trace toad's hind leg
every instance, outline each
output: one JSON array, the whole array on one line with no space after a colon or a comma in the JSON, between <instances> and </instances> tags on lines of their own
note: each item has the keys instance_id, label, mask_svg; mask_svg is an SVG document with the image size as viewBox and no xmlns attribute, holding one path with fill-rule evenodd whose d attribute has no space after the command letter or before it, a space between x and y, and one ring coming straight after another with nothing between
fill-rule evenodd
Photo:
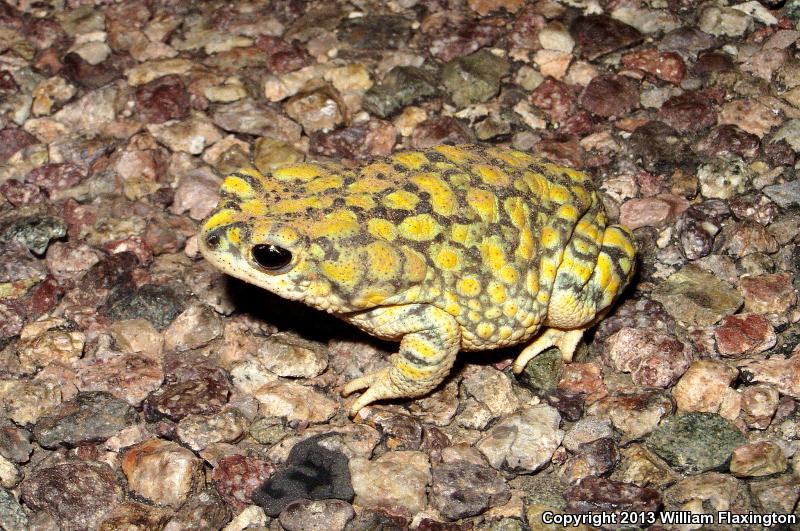
<instances>
[{"instance_id":1,"label":"toad's hind leg","mask_svg":"<svg viewBox=\"0 0 800 531\"><path fill-rule=\"evenodd\" d=\"M373 334L388 339L402 337L399 350L391 359L391 366L383 370L355 379L344 386L341 393L346 396L356 391L367 389L351 406L351 415L355 415L363 407L375 401L384 399L417 397L426 394L438 386L450 371L461 343L460 327L453 317L440 309L429 305L410 305L401 307L378 308L354 318L351 322Z\"/></svg>"},{"instance_id":2,"label":"toad's hind leg","mask_svg":"<svg viewBox=\"0 0 800 531\"><path fill-rule=\"evenodd\" d=\"M582 219L576 227L559 267L545 322L546 329L527 347L520 354L513 364L514 373L520 373L531 359L551 346L558 347L565 361L571 361L583 332L605 314L632 277L635 263L635 249L632 242L633 236L627 229L615 224L602 230L605 220L602 211L597 211L593 219Z\"/></svg>"}]
</instances>

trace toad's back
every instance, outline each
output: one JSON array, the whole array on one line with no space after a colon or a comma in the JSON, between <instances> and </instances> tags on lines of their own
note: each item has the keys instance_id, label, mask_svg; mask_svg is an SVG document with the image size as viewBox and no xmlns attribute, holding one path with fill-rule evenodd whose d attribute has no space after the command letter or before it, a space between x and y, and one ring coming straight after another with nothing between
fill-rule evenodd
<instances>
[{"instance_id":1,"label":"toad's back","mask_svg":"<svg viewBox=\"0 0 800 531\"><path fill-rule=\"evenodd\" d=\"M433 327L431 311L457 328L458 348L470 350L493 348L527 341L543 327L548 329L522 354L516 368L543 349L556 343L569 358L581 334L613 301L629 279L634 264L634 250L627 231L619 226L606 227L606 218L589 176L506 147L440 146L424 151L403 152L353 170L334 164L296 164L276 170L268 178L252 170L242 170L224 181L220 206L204 225L203 232L216 235L214 249L204 248L204 254L222 270L283 295L329 311L378 336L389 338L403 337L405 329ZM282 278L280 287L272 271L259 271L251 249L264 243L292 250L293 267Z\"/></svg>"}]
</instances>

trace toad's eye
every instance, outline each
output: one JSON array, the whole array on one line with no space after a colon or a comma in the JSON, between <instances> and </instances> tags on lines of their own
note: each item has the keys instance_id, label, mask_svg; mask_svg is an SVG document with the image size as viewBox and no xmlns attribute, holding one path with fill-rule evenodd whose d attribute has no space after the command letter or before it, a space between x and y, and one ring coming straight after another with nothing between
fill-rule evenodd
<instances>
[{"instance_id":1,"label":"toad's eye","mask_svg":"<svg viewBox=\"0 0 800 531\"><path fill-rule=\"evenodd\" d=\"M292 261L292 255L290 251L281 247L271 244L259 244L252 247L251 252L251 256L256 263L263 268L269 271L277 271L287 266Z\"/></svg>"}]
</instances>

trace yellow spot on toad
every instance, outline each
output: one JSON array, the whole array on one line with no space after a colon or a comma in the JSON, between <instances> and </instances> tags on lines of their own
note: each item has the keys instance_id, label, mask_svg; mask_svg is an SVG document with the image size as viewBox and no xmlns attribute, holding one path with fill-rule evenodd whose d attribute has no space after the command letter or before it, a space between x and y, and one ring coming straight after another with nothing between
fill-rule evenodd
<instances>
[{"instance_id":1,"label":"yellow spot on toad","mask_svg":"<svg viewBox=\"0 0 800 531\"><path fill-rule=\"evenodd\" d=\"M398 273L400 269L400 257L395 249L383 240L379 240L371 243L366 248L367 260L370 273L375 278L382 281L387 281L393 279Z\"/></svg>"},{"instance_id":2,"label":"yellow spot on toad","mask_svg":"<svg viewBox=\"0 0 800 531\"><path fill-rule=\"evenodd\" d=\"M414 216L410 216L404 219L398 227L398 231L401 236L407 239L415 241L428 241L433 239L441 232L441 228L429 214L421 214Z\"/></svg>"},{"instance_id":3,"label":"yellow spot on toad","mask_svg":"<svg viewBox=\"0 0 800 531\"><path fill-rule=\"evenodd\" d=\"M473 187L468 190L466 198L468 204L480 217L486 223L494 223L498 221L497 202L497 197L489 191Z\"/></svg>"},{"instance_id":4,"label":"yellow spot on toad","mask_svg":"<svg viewBox=\"0 0 800 531\"><path fill-rule=\"evenodd\" d=\"M477 296L480 292L481 288L479 281L475 277L471 276L466 276L460 279L459 279L456 285L456 289L461 296L468 297L473 297Z\"/></svg>"},{"instance_id":5,"label":"yellow spot on toad","mask_svg":"<svg viewBox=\"0 0 800 531\"><path fill-rule=\"evenodd\" d=\"M384 205L389 208L399 210L413 210L419 202L419 197L418 197L412 193L402 190L397 190L386 195L383 200Z\"/></svg>"}]
</instances>

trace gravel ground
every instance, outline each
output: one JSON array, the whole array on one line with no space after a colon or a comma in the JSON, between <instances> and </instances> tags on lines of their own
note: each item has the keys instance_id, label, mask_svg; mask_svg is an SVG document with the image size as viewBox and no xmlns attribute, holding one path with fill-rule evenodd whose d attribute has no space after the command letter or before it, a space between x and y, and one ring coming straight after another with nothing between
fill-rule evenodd
<instances>
[{"instance_id":1,"label":"gravel ground","mask_svg":"<svg viewBox=\"0 0 800 531\"><path fill-rule=\"evenodd\" d=\"M800 514L800 410L800 307L800 182L794 172L800 141L800 2L694 2L690 0L303 0L98 2L17 0L0 3L0 529L516 530L545 528L543 514L612 511L672 511ZM288 162L325 158L358 161L408 147L475 141L516 146L592 173L610 216L634 229L640 249L639 272L624 301L587 337L574 362L564 366L557 351L544 352L516 379L508 366L519 349L463 355L444 387L419 400L373 405L352 421L337 390L345 381L384 366L392 348L329 317L222 276L200 259L194 234L198 223L215 205L221 176L250 161L264 172ZM686 529L657 522L653 529Z\"/></svg>"}]
</instances>

